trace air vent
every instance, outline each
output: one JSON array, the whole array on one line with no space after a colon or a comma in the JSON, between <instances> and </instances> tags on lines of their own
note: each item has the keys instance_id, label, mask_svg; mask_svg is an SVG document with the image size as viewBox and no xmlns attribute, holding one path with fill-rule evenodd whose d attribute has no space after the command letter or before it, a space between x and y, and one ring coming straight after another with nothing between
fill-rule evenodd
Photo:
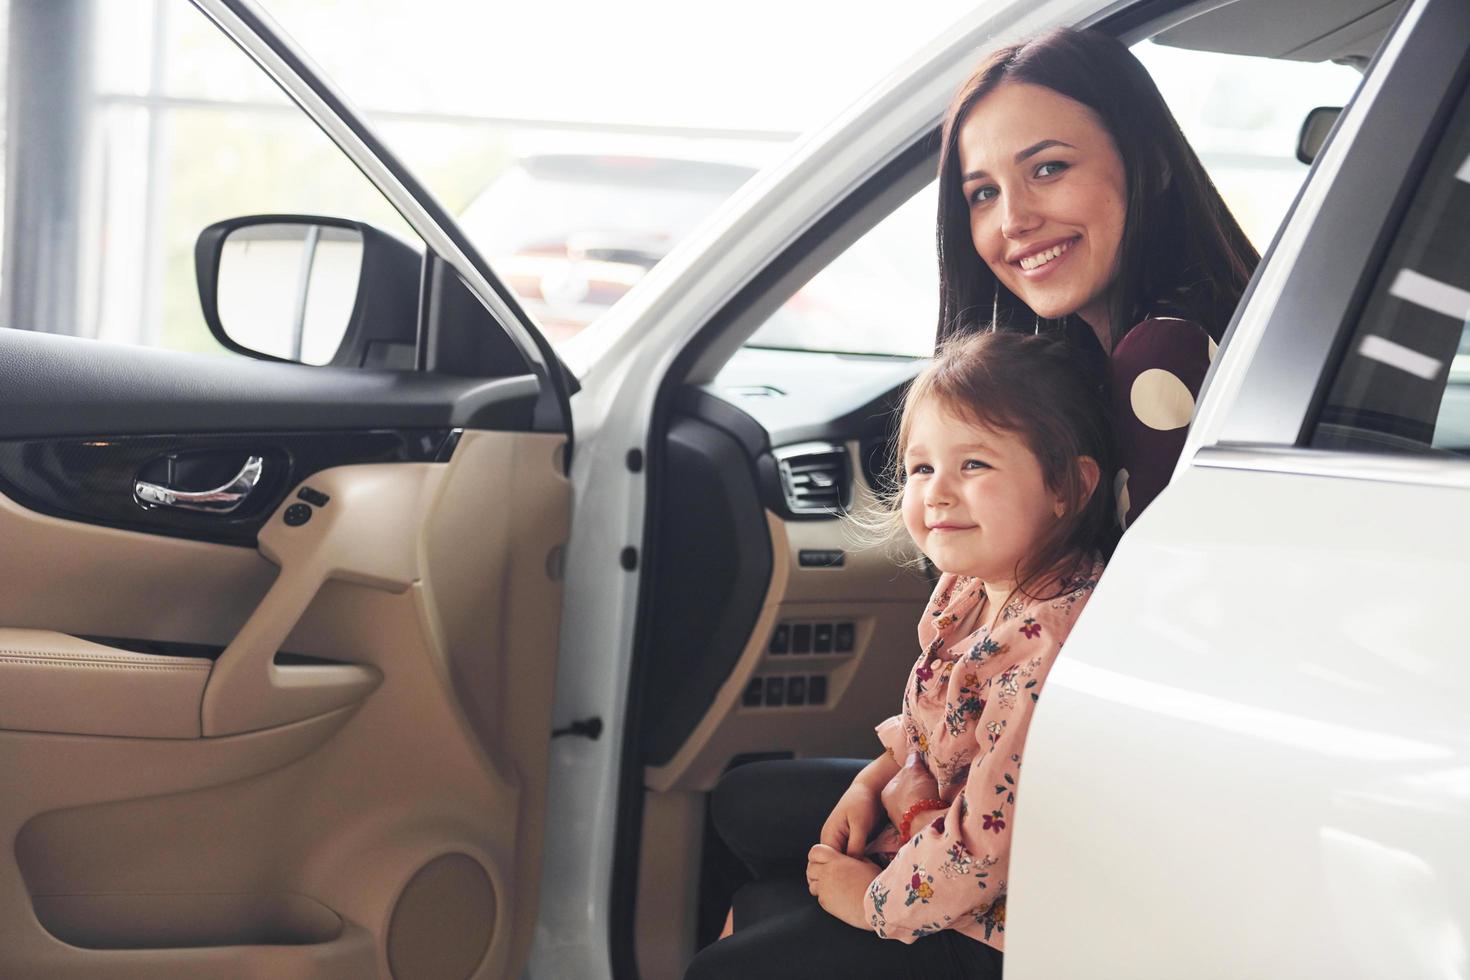
<instances>
[{"instance_id":1,"label":"air vent","mask_svg":"<svg viewBox=\"0 0 1470 980\"><path fill-rule=\"evenodd\" d=\"M790 510L797 514L841 514L850 503L850 465L847 451L841 446L824 443L809 443L776 449L774 453L778 463L783 492Z\"/></svg>"}]
</instances>

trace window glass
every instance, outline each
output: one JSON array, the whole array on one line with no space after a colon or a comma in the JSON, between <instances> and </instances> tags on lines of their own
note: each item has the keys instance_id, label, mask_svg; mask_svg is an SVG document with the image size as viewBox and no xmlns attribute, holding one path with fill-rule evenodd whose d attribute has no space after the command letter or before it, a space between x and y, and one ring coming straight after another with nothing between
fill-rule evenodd
<instances>
[{"instance_id":1,"label":"window glass","mask_svg":"<svg viewBox=\"0 0 1470 980\"><path fill-rule=\"evenodd\" d=\"M747 346L874 354L926 356L934 350L938 311L938 273L934 242L937 183L931 182L816 274L747 340Z\"/></svg>"},{"instance_id":2,"label":"window glass","mask_svg":"<svg viewBox=\"0 0 1470 980\"><path fill-rule=\"evenodd\" d=\"M1470 266L1464 259L1470 252L1470 99L1464 96L1418 188L1348 346L1313 433L1311 444L1320 448L1470 455Z\"/></svg>"},{"instance_id":3,"label":"window glass","mask_svg":"<svg viewBox=\"0 0 1470 980\"><path fill-rule=\"evenodd\" d=\"M3 316L0 325L227 356L203 323L194 265L194 244L201 230L219 220L253 214L312 214L363 220L423 249L402 218L340 151L238 48L191 5L180 0L109 0L105 3L13 2L3 5L9 66L4 94L7 133L4 172L11 212L4 217Z\"/></svg>"},{"instance_id":4,"label":"window glass","mask_svg":"<svg viewBox=\"0 0 1470 980\"><path fill-rule=\"evenodd\" d=\"M1153 78L1183 132L1233 214L1259 252L1269 245L1308 172L1308 167L1295 157L1302 125L1311 109L1321 106L1345 107L1362 78L1357 69L1328 62L1304 62L1182 49L1145 41L1131 48Z\"/></svg>"}]
</instances>

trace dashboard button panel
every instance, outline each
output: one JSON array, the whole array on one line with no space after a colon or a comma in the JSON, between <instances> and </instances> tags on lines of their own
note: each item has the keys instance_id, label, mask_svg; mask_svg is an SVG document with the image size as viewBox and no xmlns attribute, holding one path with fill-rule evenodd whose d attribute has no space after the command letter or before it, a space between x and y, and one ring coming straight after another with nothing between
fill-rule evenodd
<instances>
[{"instance_id":1,"label":"dashboard button panel","mask_svg":"<svg viewBox=\"0 0 1470 980\"><path fill-rule=\"evenodd\" d=\"M767 652L771 655L807 655L851 654L856 650L856 623L849 621L836 622L783 622L775 626L768 641Z\"/></svg>"}]
</instances>

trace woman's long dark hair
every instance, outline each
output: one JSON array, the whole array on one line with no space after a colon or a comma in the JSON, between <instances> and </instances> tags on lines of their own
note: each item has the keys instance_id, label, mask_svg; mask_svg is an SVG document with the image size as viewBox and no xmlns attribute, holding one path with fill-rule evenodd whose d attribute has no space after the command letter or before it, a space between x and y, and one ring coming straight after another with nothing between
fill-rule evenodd
<instances>
[{"instance_id":1,"label":"woman's long dark hair","mask_svg":"<svg viewBox=\"0 0 1470 980\"><path fill-rule=\"evenodd\" d=\"M1110 327L1114 346L1135 323L1153 311L1192 319L1219 342L1259 258L1190 147L1147 71L1120 41L1102 32L1061 28L994 52L957 92L943 125L939 168L938 247L940 270L939 341L989 321L995 303L1000 326L1032 326L1034 313L999 282L974 248L958 150L958 134L975 105L1004 81L1043 86L1087 107L1111 136L1123 162L1127 198L1125 221L1109 303Z\"/></svg>"}]
</instances>

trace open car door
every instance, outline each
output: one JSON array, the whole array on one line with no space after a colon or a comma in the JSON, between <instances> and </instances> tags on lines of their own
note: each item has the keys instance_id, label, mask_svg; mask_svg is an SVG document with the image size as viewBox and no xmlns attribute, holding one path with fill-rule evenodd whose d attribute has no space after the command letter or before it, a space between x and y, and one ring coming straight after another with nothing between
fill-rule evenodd
<instances>
[{"instance_id":1,"label":"open car door","mask_svg":"<svg viewBox=\"0 0 1470 980\"><path fill-rule=\"evenodd\" d=\"M436 205L249 3L199 0L199 10L263 68L383 193L426 245L404 288L364 268L353 323L372 302L377 324L394 309L410 369L387 369L371 351L324 367L124 346L23 330L0 329L0 896L0 976L63 978L490 978L518 974L530 945L540 870L551 702L561 605L559 554L569 528L567 386L551 352Z\"/></svg>"}]
</instances>

